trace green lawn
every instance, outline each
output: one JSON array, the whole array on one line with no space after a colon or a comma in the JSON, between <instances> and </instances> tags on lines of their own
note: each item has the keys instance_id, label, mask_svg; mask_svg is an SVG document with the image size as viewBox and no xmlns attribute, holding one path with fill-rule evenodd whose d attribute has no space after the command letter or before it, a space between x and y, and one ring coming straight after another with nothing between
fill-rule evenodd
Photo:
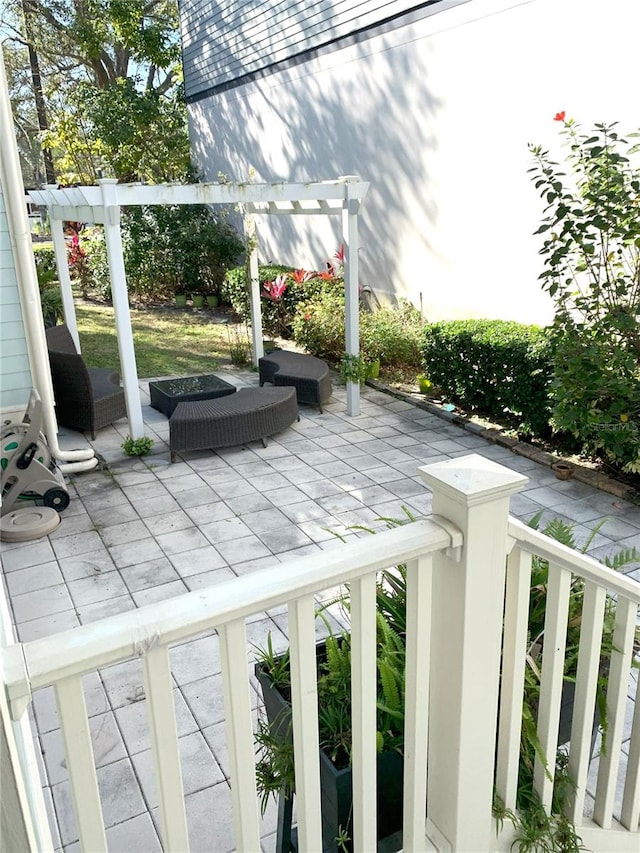
<instances>
[{"instance_id":1,"label":"green lawn","mask_svg":"<svg viewBox=\"0 0 640 853\"><path fill-rule=\"evenodd\" d=\"M185 375L210 372L223 363L230 363L229 350L229 339L238 327L221 322L222 318L207 311L198 312L190 308L182 309L169 306L155 309L130 309L138 376L144 378L180 374ZM113 306L76 301L76 309L82 352L88 364L95 367L118 367L119 361Z\"/></svg>"}]
</instances>

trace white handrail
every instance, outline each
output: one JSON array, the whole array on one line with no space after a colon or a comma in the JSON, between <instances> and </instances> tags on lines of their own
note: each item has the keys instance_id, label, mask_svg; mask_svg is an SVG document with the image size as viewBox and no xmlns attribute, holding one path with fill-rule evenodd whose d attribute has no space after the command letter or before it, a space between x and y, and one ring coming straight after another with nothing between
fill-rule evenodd
<instances>
[{"instance_id":1,"label":"white handrail","mask_svg":"<svg viewBox=\"0 0 640 853\"><path fill-rule=\"evenodd\" d=\"M292 573L290 563L253 575L241 577L220 585L189 593L161 602L23 644L24 671L19 675L20 658L14 654L6 663L6 680L9 698L23 702L30 690L51 685L63 679L132 658L159 644L168 645L180 642L199 633L318 592L401 562L406 562L426 553L461 545L461 540L430 519L423 519L406 526L377 534L346 547L302 558Z\"/></svg>"},{"instance_id":2,"label":"white handrail","mask_svg":"<svg viewBox=\"0 0 640 853\"><path fill-rule=\"evenodd\" d=\"M517 541L520 547L584 579L605 587L612 592L623 596L640 606L640 583L606 566L594 559L554 540L514 518L510 516L508 530L510 538Z\"/></svg>"}]
</instances>

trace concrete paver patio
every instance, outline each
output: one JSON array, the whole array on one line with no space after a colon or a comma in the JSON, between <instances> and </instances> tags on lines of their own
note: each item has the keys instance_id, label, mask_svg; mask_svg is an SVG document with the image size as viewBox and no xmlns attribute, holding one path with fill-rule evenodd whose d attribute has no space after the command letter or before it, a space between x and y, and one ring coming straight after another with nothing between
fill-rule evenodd
<instances>
[{"instance_id":1,"label":"concrete paver patio","mask_svg":"<svg viewBox=\"0 0 640 853\"><path fill-rule=\"evenodd\" d=\"M585 542L594 526L605 518L588 551L600 559L623 548L640 547L640 508L576 481L557 481L553 472L421 409L370 388L363 388L360 417L350 418L345 415L345 388L337 387L323 414L302 405L300 422L270 440L265 449L259 443L213 452L184 453L176 464L169 464L168 419L148 406L148 383L142 383L145 424L155 442L153 454L140 460L124 456L120 446L128 428L125 421L100 432L94 444L109 469L75 475L70 490L72 500L57 531L36 542L2 546L3 572L20 641L26 641L259 570L270 565L342 545L335 533L347 538L368 534L351 529L360 524L382 529L381 517L403 517L405 507L418 517L430 512L431 496L416 471L419 465L477 452L529 477L527 488L511 500L511 514L526 521L543 508L543 520L558 516L575 523L577 542ZM113 851L160 851L157 831L157 807L139 661L132 661L84 678L109 846ZM231 809L217 636L208 634L173 648L171 655L186 800L192 849L225 852L233 849ZM34 694L33 718L56 848L74 852L79 849L54 698L50 687ZM261 645L271 631L277 648L287 646L285 612L264 613L248 626L249 641ZM263 821L263 849L274 849L275 808L272 804ZM255 372L230 370L224 377L238 386L258 384ZM79 447L86 440L76 432L62 435L63 447ZM640 581L640 567L630 566L628 574Z\"/></svg>"}]
</instances>

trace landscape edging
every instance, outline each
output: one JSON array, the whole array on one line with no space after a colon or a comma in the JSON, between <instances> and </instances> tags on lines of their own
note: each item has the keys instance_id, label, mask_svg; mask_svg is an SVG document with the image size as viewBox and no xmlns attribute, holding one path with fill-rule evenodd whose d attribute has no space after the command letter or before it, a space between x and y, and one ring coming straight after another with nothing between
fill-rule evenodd
<instances>
[{"instance_id":1,"label":"landscape edging","mask_svg":"<svg viewBox=\"0 0 640 853\"><path fill-rule=\"evenodd\" d=\"M370 387L413 405L461 427L467 431L480 436L517 454L550 468L559 462L567 462L564 458L544 451L529 444L505 435L497 426L486 427L473 421L469 418L456 412L448 412L436 404L422 398L417 392L413 393L404 392L393 388L378 380L369 379L365 382ZM573 479L618 497L637 504L640 497L634 488L603 473L581 465L572 460L567 463L573 468Z\"/></svg>"}]
</instances>

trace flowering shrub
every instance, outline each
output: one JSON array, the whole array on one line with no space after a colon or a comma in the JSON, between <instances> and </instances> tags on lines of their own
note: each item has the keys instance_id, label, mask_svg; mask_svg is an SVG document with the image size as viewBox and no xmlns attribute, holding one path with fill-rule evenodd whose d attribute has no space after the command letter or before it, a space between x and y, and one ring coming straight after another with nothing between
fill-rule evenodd
<instances>
[{"instance_id":1,"label":"flowering shrub","mask_svg":"<svg viewBox=\"0 0 640 853\"><path fill-rule=\"evenodd\" d=\"M270 335L276 335L287 339L293 337L293 319L299 304L316 296L329 284L334 283L341 291L343 287L342 279L327 271L321 272L308 271L279 265L260 265L259 270L260 291L262 298L262 319L264 331ZM241 318L248 319L250 314L249 305L249 289L245 266L234 268L227 273L223 290L223 294Z\"/></svg>"},{"instance_id":2,"label":"flowering shrub","mask_svg":"<svg viewBox=\"0 0 640 853\"><path fill-rule=\"evenodd\" d=\"M91 285L93 278L90 268L87 253L80 242L80 231L75 228L71 228L72 223L70 223L71 234L67 238L66 242L67 248L67 257L71 278L79 283L83 298L87 296L88 290Z\"/></svg>"},{"instance_id":3,"label":"flowering shrub","mask_svg":"<svg viewBox=\"0 0 640 853\"><path fill-rule=\"evenodd\" d=\"M535 160L530 172L545 204L542 224L536 233L545 235L541 251L545 268L541 275L542 285L555 302L554 339L554 377L551 388L554 429L572 434L587 454L600 456L630 472L640 472L640 216L640 166L628 158L639 151L618 135L615 124L596 124L593 132L579 133L579 125L563 111L556 114L568 152L565 165L558 164L539 146L529 146Z\"/></svg>"}]
</instances>

